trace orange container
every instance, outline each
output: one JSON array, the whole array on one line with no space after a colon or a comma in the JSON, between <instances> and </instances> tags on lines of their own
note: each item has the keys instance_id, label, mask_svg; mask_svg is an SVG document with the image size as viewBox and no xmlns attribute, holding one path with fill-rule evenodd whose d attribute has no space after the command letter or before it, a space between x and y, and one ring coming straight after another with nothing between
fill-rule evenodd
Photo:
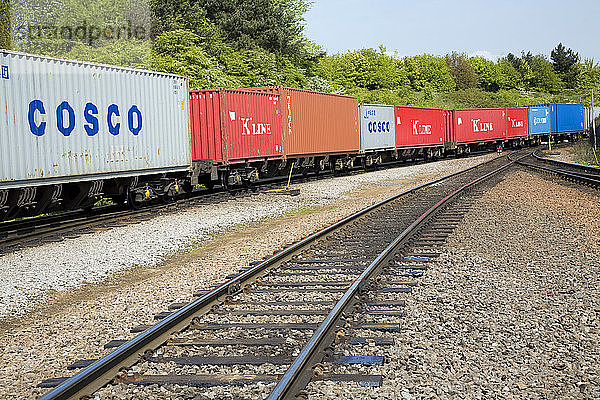
<instances>
[{"instance_id":1,"label":"orange container","mask_svg":"<svg viewBox=\"0 0 600 400\"><path fill-rule=\"evenodd\" d=\"M245 89L272 93L280 95L284 157L293 157L332 154L349 154L358 153L360 144L358 117L358 99L354 97L283 87L264 87Z\"/></svg>"}]
</instances>

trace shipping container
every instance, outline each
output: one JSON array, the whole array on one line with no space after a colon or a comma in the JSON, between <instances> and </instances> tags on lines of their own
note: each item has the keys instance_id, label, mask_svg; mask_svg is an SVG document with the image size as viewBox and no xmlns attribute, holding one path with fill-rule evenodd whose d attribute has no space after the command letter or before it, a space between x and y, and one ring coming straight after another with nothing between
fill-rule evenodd
<instances>
[{"instance_id":1,"label":"shipping container","mask_svg":"<svg viewBox=\"0 0 600 400\"><path fill-rule=\"evenodd\" d=\"M506 108L506 138L513 138L528 137L528 120L527 108Z\"/></svg>"},{"instance_id":2,"label":"shipping container","mask_svg":"<svg viewBox=\"0 0 600 400\"><path fill-rule=\"evenodd\" d=\"M503 108L493 108L488 109L465 109L453 111L453 125L455 140L456 144L482 143L484 142L502 140L506 138L506 110Z\"/></svg>"},{"instance_id":3,"label":"shipping container","mask_svg":"<svg viewBox=\"0 0 600 400\"><path fill-rule=\"evenodd\" d=\"M445 110L439 109L399 106L395 106L396 132L396 148L403 148L428 147L443 146L444 142L445 125L444 120Z\"/></svg>"},{"instance_id":4,"label":"shipping container","mask_svg":"<svg viewBox=\"0 0 600 400\"><path fill-rule=\"evenodd\" d=\"M103 179L190 170L191 158L187 79L181 76L75 61L65 60L0 50L0 66L2 74L0 81L0 189Z\"/></svg>"},{"instance_id":5,"label":"shipping container","mask_svg":"<svg viewBox=\"0 0 600 400\"><path fill-rule=\"evenodd\" d=\"M583 104L550 104L551 128L553 134L570 133L583 132L584 127Z\"/></svg>"},{"instance_id":6,"label":"shipping container","mask_svg":"<svg viewBox=\"0 0 600 400\"><path fill-rule=\"evenodd\" d=\"M334 154L354 154L359 152L360 144L358 118L358 99L354 97L283 87L266 87L246 89L280 95L283 143L284 157L293 157L312 156Z\"/></svg>"},{"instance_id":7,"label":"shipping container","mask_svg":"<svg viewBox=\"0 0 600 400\"><path fill-rule=\"evenodd\" d=\"M549 106L530 106L527 108L528 112L528 126L529 136L538 135L549 134L550 130L550 125Z\"/></svg>"},{"instance_id":8,"label":"shipping container","mask_svg":"<svg viewBox=\"0 0 600 400\"><path fill-rule=\"evenodd\" d=\"M444 122L443 127L444 125L444 130L443 139L445 148L450 149L455 149L455 141L453 125L453 112L450 110L444 110Z\"/></svg>"},{"instance_id":9,"label":"shipping container","mask_svg":"<svg viewBox=\"0 0 600 400\"><path fill-rule=\"evenodd\" d=\"M360 149L362 153L366 152L380 150L393 150L395 147L395 118L394 106L388 105L360 104Z\"/></svg>"},{"instance_id":10,"label":"shipping container","mask_svg":"<svg viewBox=\"0 0 600 400\"><path fill-rule=\"evenodd\" d=\"M190 101L192 136L192 156L194 160L212 160L216 163L235 163L248 161L278 158L282 157L282 143L280 105L279 95L249 91L220 89L218 90L208 90L190 91Z\"/></svg>"},{"instance_id":11,"label":"shipping container","mask_svg":"<svg viewBox=\"0 0 600 400\"><path fill-rule=\"evenodd\" d=\"M591 129L593 119L594 120L600 116L600 107L585 107L584 110L584 130L586 131L590 131Z\"/></svg>"}]
</instances>

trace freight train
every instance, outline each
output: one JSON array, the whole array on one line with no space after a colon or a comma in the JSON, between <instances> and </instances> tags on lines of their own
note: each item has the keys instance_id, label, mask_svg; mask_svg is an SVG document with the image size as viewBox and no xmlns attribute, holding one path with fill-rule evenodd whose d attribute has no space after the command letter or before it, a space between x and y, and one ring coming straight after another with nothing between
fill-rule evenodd
<instances>
[{"instance_id":1,"label":"freight train","mask_svg":"<svg viewBox=\"0 0 600 400\"><path fill-rule=\"evenodd\" d=\"M419 158L432 159L452 154L461 155L480 149L494 149L498 146L518 147L539 143L543 135L553 135L560 139L577 138L583 131L583 106L579 104L555 104L518 108L451 110L384 105L358 104L358 98L284 87L204 90L188 90L187 78L174 75L0 50L1 79L0 84L0 219L34 215L49 211L90 208L102 197L135 205L157 199L168 200L201 185L208 187L218 184L228 187L251 184L263 178L287 174L292 166L297 172L341 171L357 166L369 167L387 162Z\"/></svg>"}]
</instances>

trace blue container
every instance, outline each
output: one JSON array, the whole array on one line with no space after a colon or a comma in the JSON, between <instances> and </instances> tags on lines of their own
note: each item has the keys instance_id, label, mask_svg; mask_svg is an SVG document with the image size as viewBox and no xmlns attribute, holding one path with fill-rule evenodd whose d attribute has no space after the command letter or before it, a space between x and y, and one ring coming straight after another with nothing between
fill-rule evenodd
<instances>
[{"instance_id":1,"label":"blue container","mask_svg":"<svg viewBox=\"0 0 600 400\"><path fill-rule=\"evenodd\" d=\"M583 104L550 104L551 126L552 134L583 132L584 128L584 119Z\"/></svg>"},{"instance_id":2,"label":"blue container","mask_svg":"<svg viewBox=\"0 0 600 400\"><path fill-rule=\"evenodd\" d=\"M528 106L528 125L529 135L549 134L550 130L550 115L549 107L544 105L538 105L534 106Z\"/></svg>"}]
</instances>

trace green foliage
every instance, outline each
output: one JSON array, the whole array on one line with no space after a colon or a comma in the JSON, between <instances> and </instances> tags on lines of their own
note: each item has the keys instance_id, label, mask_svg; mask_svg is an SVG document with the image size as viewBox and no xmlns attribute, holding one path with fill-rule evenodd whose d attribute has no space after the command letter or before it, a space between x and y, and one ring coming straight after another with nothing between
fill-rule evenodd
<instances>
[{"instance_id":1,"label":"green foliage","mask_svg":"<svg viewBox=\"0 0 600 400\"><path fill-rule=\"evenodd\" d=\"M11 22L10 9L10 0L0 0L0 48L7 49L11 49L12 47Z\"/></svg>"},{"instance_id":2,"label":"green foliage","mask_svg":"<svg viewBox=\"0 0 600 400\"><path fill-rule=\"evenodd\" d=\"M361 102L453 108L527 105L537 103L572 101L589 102L589 88L593 87L600 94L600 67L592 60L579 61L578 54L560 43L551 53L552 63L543 55L524 51L518 56L511 54L494 62L481 57L472 57L454 52L442 57L427 54L404 57L391 54L382 46L377 49L362 49L328 56L319 45L308 40L303 34L303 16L309 6L309 0L151 0L147 9L127 0L29 0L25 2L13 2L9 16L8 1L0 0L0 46L38 54L161 71L189 76L191 89L283 85L357 96ZM11 23L20 29L11 33Z\"/></svg>"},{"instance_id":3,"label":"green foliage","mask_svg":"<svg viewBox=\"0 0 600 400\"><path fill-rule=\"evenodd\" d=\"M208 56L204 50L198 44L200 38L192 32L185 30L173 30L162 34L155 39L151 61L151 65L152 69L165 72L189 76L190 81L189 86L193 89L225 87L237 86L240 83L230 81L215 60Z\"/></svg>"},{"instance_id":4,"label":"green foliage","mask_svg":"<svg viewBox=\"0 0 600 400\"><path fill-rule=\"evenodd\" d=\"M501 74L499 66L495 63L482 57L471 57L469 61L473 67L479 78L478 83L479 87L487 91L495 92L504 86L504 76Z\"/></svg>"},{"instance_id":5,"label":"green foliage","mask_svg":"<svg viewBox=\"0 0 600 400\"><path fill-rule=\"evenodd\" d=\"M575 88L577 83L577 79L580 73L579 66L580 56L570 48L565 48L560 42L556 48L551 51L551 56L553 68L557 72L567 88Z\"/></svg>"},{"instance_id":6,"label":"green foliage","mask_svg":"<svg viewBox=\"0 0 600 400\"><path fill-rule=\"evenodd\" d=\"M444 58L434 56L427 54L407 57L402 60L402 65L406 71L407 76L410 82L411 87L415 90L429 92L435 91L440 92L449 92L454 90L456 86L449 67Z\"/></svg>"},{"instance_id":7,"label":"green foliage","mask_svg":"<svg viewBox=\"0 0 600 400\"><path fill-rule=\"evenodd\" d=\"M408 83L406 75L398 66L398 61L385 53L385 48L381 47L379 50L371 49L364 49L323 58L316 70L316 74L325 79L333 83L347 88L354 87L364 88L369 90L386 89L396 89Z\"/></svg>"},{"instance_id":8,"label":"green foliage","mask_svg":"<svg viewBox=\"0 0 600 400\"><path fill-rule=\"evenodd\" d=\"M278 55L293 55L302 51L302 43L301 34L303 30L303 15L308 8L308 3L304 0L198 0L192 5L205 11L206 18L213 22L225 36L227 40L235 49L253 49L259 47Z\"/></svg>"},{"instance_id":9,"label":"green foliage","mask_svg":"<svg viewBox=\"0 0 600 400\"><path fill-rule=\"evenodd\" d=\"M456 52L452 52L452 54L448 54L445 59L456 84L456 90L462 90L476 87L478 83L478 76L474 68L469 62L468 57L464 54L460 54Z\"/></svg>"}]
</instances>

